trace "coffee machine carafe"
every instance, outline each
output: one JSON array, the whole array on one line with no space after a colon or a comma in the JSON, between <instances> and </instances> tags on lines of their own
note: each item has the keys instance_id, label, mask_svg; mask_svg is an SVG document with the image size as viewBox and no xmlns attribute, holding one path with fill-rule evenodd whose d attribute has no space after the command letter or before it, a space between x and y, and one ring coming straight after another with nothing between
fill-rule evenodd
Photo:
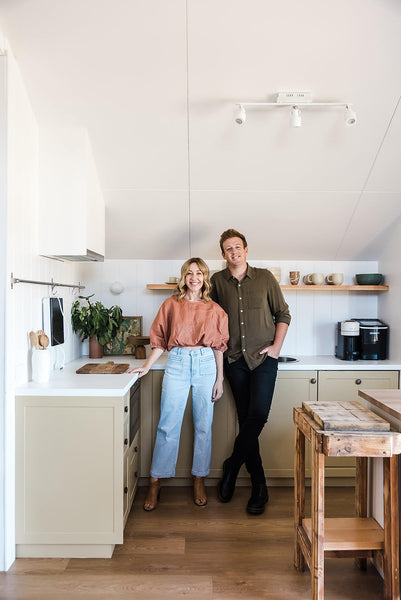
<instances>
[{"instance_id":1,"label":"coffee machine carafe","mask_svg":"<svg viewBox=\"0 0 401 600\"><path fill-rule=\"evenodd\" d=\"M360 325L358 321L354 320L346 320L348 321L338 322L337 326L336 347L335 356L343 360L353 361L359 359L359 343Z\"/></svg>"}]
</instances>

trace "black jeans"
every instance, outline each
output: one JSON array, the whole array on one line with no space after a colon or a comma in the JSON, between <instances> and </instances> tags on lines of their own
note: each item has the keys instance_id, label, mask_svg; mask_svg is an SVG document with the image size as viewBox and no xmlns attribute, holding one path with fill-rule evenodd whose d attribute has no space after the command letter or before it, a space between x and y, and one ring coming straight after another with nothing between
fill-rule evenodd
<instances>
[{"instance_id":1,"label":"black jeans","mask_svg":"<svg viewBox=\"0 0 401 600\"><path fill-rule=\"evenodd\" d=\"M228 460L230 467L235 470L239 470L244 462L251 477L252 485L265 482L264 472L259 450L258 438L268 418L270 410L276 380L278 363L277 359L267 356L263 363L251 371L242 357L230 365L225 358L224 367L226 376L230 384L235 401L239 424L239 433L235 441L232 455Z\"/></svg>"}]
</instances>

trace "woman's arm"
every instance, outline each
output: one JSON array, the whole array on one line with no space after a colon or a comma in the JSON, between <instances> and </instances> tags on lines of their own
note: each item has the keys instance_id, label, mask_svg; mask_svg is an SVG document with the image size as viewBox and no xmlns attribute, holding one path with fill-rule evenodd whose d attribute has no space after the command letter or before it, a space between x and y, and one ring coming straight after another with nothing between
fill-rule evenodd
<instances>
[{"instance_id":1,"label":"woman's arm","mask_svg":"<svg viewBox=\"0 0 401 600\"><path fill-rule=\"evenodd\" d=\"M157 360L161 356L164 351L162 348L153 348L150 355L146 361L143 366L134 368L127 371L129 373L138 373L139 378L147 374L151 367Z\"/></svg>"},{"instance_id":2,"label":"woman's arm","mask_svg":"<svg viewBox=\"0 0 401 600\"><path fill-rule=\"evenodd\" d=\"M216 381L213 388L212 398L212 402L214 402L221 398L223 391L223 351L213 349L214 357L215 357L217 373L216 376Z\"/></svg>"}]
</instances>

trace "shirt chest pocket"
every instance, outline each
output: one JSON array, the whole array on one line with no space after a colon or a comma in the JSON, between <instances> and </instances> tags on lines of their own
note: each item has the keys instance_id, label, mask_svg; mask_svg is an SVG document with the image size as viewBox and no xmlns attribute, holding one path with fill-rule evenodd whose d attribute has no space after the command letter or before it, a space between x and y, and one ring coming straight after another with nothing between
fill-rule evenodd
<instances>
[{"instance_id":1,"label":"shirt chest pocket","mask_svg":"<svg viewBox=\"0 0 401 600\"><path fill-rule=\"evenodd\" d=\"M247 308L252 309L256 309L256 308L260 309L263 308L265 299L262 291L256 291L258 290L250 292L249 290L247 293Z\"/></svg>"}]
</instances>

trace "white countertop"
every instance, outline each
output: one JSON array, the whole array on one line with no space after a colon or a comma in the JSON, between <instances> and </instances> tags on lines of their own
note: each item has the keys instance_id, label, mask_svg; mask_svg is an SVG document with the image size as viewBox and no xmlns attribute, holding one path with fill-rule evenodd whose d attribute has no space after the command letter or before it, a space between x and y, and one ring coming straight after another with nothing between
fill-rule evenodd
<instances>
[{"instance_id":1,"label":"white countertop","mask_svg":"<svg viewBox=\"0 0 401 600\"><path fill-rule=\"evenodd\" d=\"M101 359L91 359L83 357L68 364L60 371L51 371L49 383L41 383L29 382L18 387L14 393L18 396L123 396L137 379L137 375L133 373L107 375L103 374L76 374L76 370L88 363L106 362L112 360L116 363L129 363L131 368L143 365L144 360L139 360L124 356L108 357ZM382 361L369 360L349 361L344 361L328 355L319 356L296 356L298 362L279 363L279 370L287 371L304 370L401 370L401 363L388 360ZM151 370L164 370L167 360L167 353L164 353Z\"/></svg>"}]
</instances>

